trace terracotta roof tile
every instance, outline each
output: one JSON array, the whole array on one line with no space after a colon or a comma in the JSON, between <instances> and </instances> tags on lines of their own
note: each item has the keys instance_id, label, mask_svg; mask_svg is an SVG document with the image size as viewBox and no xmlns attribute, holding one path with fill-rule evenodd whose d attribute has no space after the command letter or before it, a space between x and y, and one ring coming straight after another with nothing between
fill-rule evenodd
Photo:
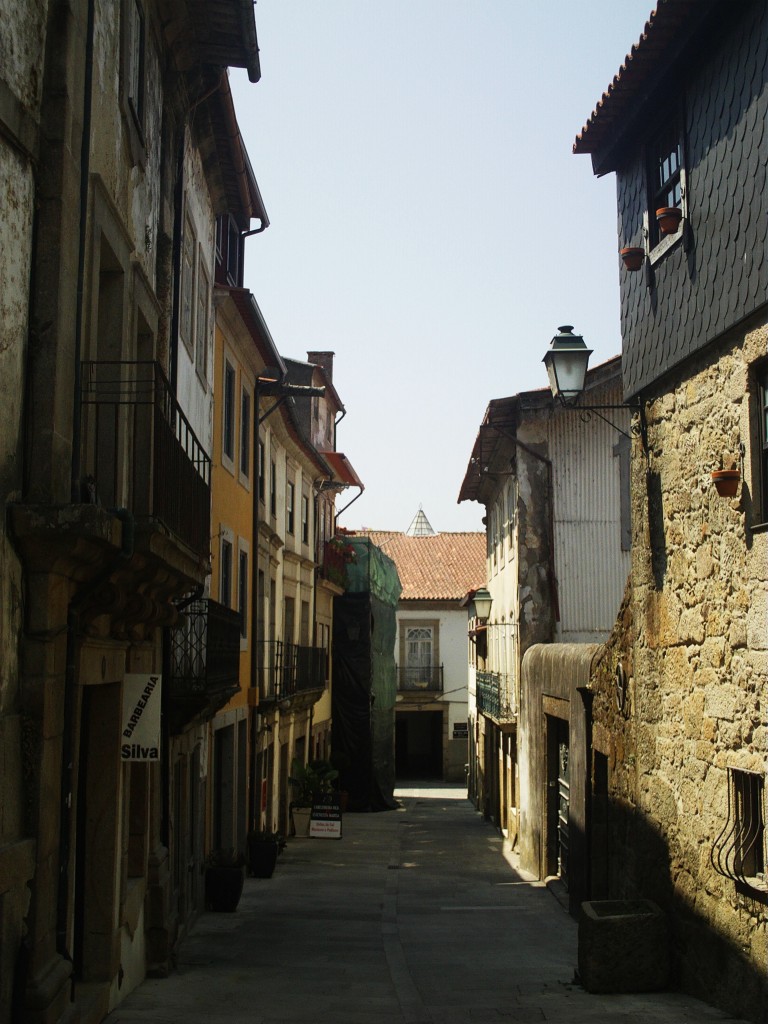
<instances>
[{"instance_id":1,"label":"terracotta roof tile","mask_svg":"<svg viewBox=\"0 0 768 1024\"><path fill-rule=\"evenodd\" d=\"M486 577L486 536L483 532L451 533L440 533L433 536L409 536L400 532L376 531L360 531L395 562L402 586L401 600L460 600L470 591L484 585Z\"/></svg>"}]
</instances>

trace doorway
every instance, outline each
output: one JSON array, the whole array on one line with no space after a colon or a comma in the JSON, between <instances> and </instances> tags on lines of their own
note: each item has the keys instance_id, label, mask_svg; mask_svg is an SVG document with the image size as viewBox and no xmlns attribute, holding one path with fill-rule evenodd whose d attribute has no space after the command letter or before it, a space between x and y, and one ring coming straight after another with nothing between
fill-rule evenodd
<instances>
[{"instance_id":1,"label":"doorway","mask_svg":"<svg viewBox=\"0 0 768 1024\"><path fill-rule=\"evenodd\" d=\"M397 711L395 726L395 767L397 779L443 779L443 711L419 711L413 712Z\"/></svg>"},{"instance_id":2,"label":"doorway","mask_svg":"<svg viewBox=\"0 0 768 1024\"><path fill-rule=\"evenodd\" d=\"M568 887L569 865L569 818L570 784L569 727L567 720L547 716L547 789L548 797L547 818L548 822L547 861L547 874L558 876L567 890Z\"/></svg>"}]
</instances>

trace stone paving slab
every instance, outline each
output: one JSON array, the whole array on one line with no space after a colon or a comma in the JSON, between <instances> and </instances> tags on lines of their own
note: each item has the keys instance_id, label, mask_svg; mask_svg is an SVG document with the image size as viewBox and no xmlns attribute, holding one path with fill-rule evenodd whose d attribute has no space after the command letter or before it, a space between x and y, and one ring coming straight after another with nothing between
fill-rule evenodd
<instances>
[{"instance_id":1,"label":"stone paving slab","mask_svg":"<svg viewBox=\"0 0 768 1024\"><path fill-rule=\"evenodd\" d=\"M546 887L517 873L496 832L477 815L462 789L446 786L412 787L398 791L401 807L395 811L345 816L343 840L291 839L271 880L247 879L242 901L234 914L204 914L180 950L177 970L168 978L146 980L107 1019L108 1024L423 1024L673 1024L729 1022L734 1019L677 992L612 996L588 994L575 983L577 926Z\"/></svg>"}]
</instances>

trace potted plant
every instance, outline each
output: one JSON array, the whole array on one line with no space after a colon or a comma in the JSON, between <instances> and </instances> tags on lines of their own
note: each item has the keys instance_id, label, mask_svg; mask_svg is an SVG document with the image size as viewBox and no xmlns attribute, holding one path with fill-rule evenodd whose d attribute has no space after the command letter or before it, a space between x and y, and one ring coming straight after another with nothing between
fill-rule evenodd
<instances>
[{"instance_id":1,"label":"potted plant","mask_svg":"<svg viewBox=\"0 0 768 1024\"><path fill-rule=\"evenodd\" d=\"M329 796L332 791L332 783L338 776L338 771L325 761L316 761L304 764L297 758L293 762L289 781L294 789L294 797L291 803L291 813L296 837L309 835L309 825L313 803Z\"/></svg>"},{"instance_id":2,"label":"potted plant","mask_svg":"<svg viewBox=\"0 0 768 1024\"><path fill-rule=\"evenodd\" d=\"M237 908L243 889L245 873L245 860L243 855L230 848L214 850L207 857L205 863L205 901L206 909L217 912L233 912Z\"/></svg>"},{"instance_id":3,"label":"potted plant","mask_svg":"<svg viewBox=\"0 0 768 1024\"><path fill-rule=\"evenodd\" d=\"M246 839L247 845L247 859L249 872L252 877L263 878L270 878L274 871L279 853L285 845L285 840L278 831L266 830L253 830L249 832Z\"/></svg>"},{"instance_id":4,"label":"potted plant","mask_svg":"<svg viewBox=\"0 0 768 1024\"><path fill-rule=\"evenodd\" d=\"M730 469L719 469L711 472L711 477L719 495L725 497L731 497L735 496L737 492L741 474L739 469L732 468Z\"/></svg>"},{"instance_id":5,"label":"potted plant","mask_svg":"<svg viewBox=\"0 0 768 1024\"><path fill-rule=\"evenodd\" d=\"M645 250L641 247L625 246L620 251L620 255L626 269L631 272L639 270L644 262L645 254Z\"/></svg>"},{"instance_id":6,"label":"potted plant","mask_svg":"<svg viewBox=\"0 0 768 1024\"><path fill-rule=\"evenodd\" d=\"M682 218L682 209L679 207L664 207L656 210L656 217L660 233L663 236L676 233L680 225Z\"/></svg>"}]
</instances>

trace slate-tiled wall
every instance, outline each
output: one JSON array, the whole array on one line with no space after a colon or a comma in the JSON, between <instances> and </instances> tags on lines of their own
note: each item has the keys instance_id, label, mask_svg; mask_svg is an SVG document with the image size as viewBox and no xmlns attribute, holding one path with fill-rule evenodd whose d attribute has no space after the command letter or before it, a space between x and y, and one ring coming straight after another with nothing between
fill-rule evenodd
<instances>
[{"instance_id":1,"label":"slate-tiled wall","mask_svg":"<svg viewBox=\"0 0 768 1024\"><path fill-rule=\"evenodd\" d=\"M682 86L686 122L689 246L676 245L653 268L650 287L647 273L621 273L621 307L625 396L630 397L768 302L768 193L765 186L768 163L768 1L749 5L747 15L703 61L694 54L686 55ZM643 214L647 203L641 138L634 158L617 175L619 245L642 245ZM671 106L682 97L669 96ZM734 3L734 14L742 7Z\"/></svg>"}]
</instances>

